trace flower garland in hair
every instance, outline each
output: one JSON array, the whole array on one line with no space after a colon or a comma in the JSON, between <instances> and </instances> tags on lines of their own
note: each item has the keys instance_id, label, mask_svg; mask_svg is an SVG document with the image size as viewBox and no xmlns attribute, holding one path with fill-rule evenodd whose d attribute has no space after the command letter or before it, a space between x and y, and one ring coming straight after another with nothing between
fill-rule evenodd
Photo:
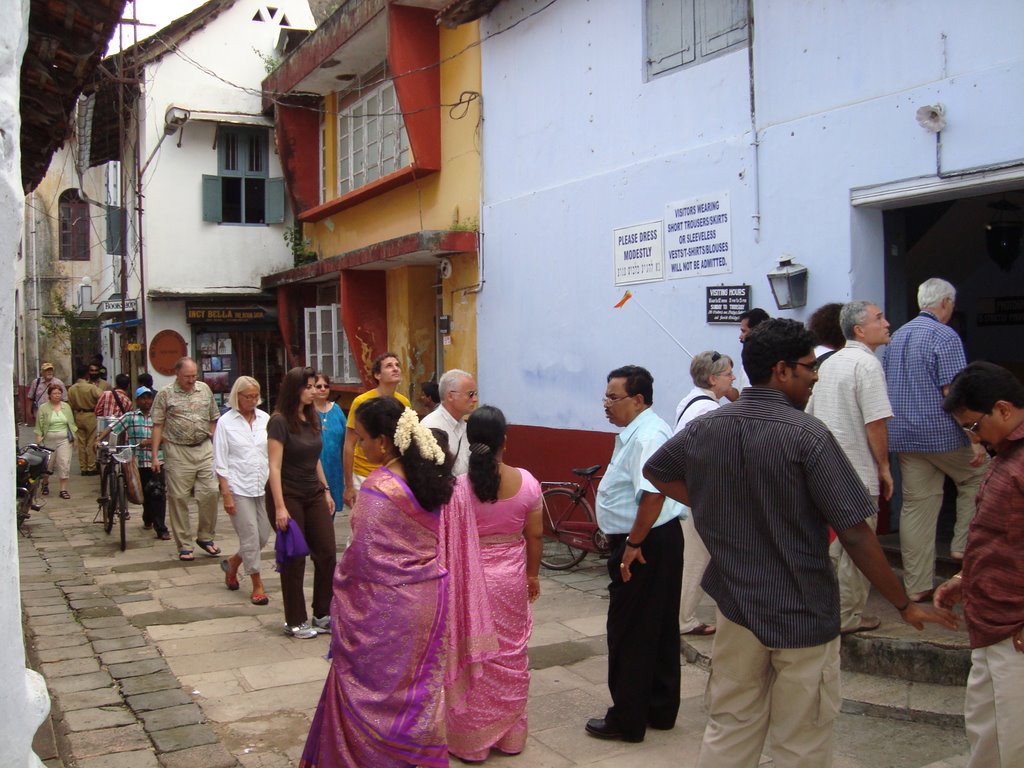
<instances>
[{"instance_id":1,"label":"flower garland in hair","mask_svg":"<svg viewBox=\"0 0 1024 768\"><path fill-rule=\"evenodd\" d=\"M424 459L431 460L439 466L444 464L446 456L430 429L422 425L416 412L410 408L406 407L397 424L394 439L394 444L399 450L400 454L404 455L415 440L418 453Z\"/></svg>"}]
</instances>

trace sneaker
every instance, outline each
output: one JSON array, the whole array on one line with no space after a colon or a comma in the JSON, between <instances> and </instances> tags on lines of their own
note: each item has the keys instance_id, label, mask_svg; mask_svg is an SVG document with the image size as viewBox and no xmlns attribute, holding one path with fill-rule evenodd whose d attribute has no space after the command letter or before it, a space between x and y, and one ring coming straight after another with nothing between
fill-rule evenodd
<instances>
[{"instance_id":1,"label":"sneaker","mask_svg":"<svg viewBox=\"0 0 1024 768\"><path fill-rule=\"evenodd\" d=\"M331 615L326 615L319 618L314 617L311 622L312 628L320 634L330 634L331 630Z\"/></svg>"},{"instance_id":2,"label":"sneaker","mask_svg":"<svg viewBox=\"0 0 1024 768\"><path fill-rule=\"evenodd\" d=\"M293 626L285 625L284 630L285 634L298 639L311 639L317 637L318 633L307 621L297 626Z\"/></svg>"}]
</instances>

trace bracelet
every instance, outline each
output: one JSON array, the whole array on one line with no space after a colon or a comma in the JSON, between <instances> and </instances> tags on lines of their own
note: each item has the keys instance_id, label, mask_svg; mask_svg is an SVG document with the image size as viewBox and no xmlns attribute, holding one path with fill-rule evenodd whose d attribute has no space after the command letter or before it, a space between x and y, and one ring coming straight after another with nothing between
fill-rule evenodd
<instances>
[{"instance_id":1,"label":"bracelet","mask_svg":"<svg viewBox=\"0 0 1024 768\"><path fill-rule=\"evenodd\" d=\"M632 548L638 549L642 546L642 542L638 543L635 543L629 540L628 536L625 541L626 546Z\"/></svg>"},{"instance_id":2,"label":"bracelet","mask_svg":"<svg viewBox=\"0 0 1024 768\"><path fill-rule=\"evenodd\" d=\"M907 610L912 602L910 600L908 596L906 603L901 607L893 605L900 614L901 613Z\"/></svg>"},{"instance_id":3,"label":"bracelet","mask_svg":"<svg viewBox=\"0 0 1024 768\"><path fill-rule=\"evenodd\" d=\"M951 580L957 580L962 581L962 577L961 573L956 573L958 574L954 574L951 578Z\"/></svg>"}]
</instances>

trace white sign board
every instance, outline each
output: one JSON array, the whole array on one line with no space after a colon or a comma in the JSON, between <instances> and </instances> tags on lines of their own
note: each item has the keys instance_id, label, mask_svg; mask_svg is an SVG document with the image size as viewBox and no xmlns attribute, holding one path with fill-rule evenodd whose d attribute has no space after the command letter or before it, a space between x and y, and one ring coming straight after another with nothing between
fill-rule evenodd
<instances>
[{"instance_id":1,"label":"white sign board","mask_svg":"<svg viewBox=\"0 0 1024 768\"><path fill-rule=\"evenodd\" d=\"M122 312L122 303L120 299L115 300L106 300L100 303L98 310L99 314L105 314L118 313ZM138 299L129 299L124 302L123 311L134 313L138 311Z\"/></svg>"},{"instance_id":2,"label":"white sign board","mask_svg":"<svg viewBox=\"0 0 1024 768\"><path fill-rule=\"evenodd\" d=\"M667 260L667 278L674 279L714 275L733 272L732 255L729 192L723 192L670 204L666 207L665 224L665 237Z\"/></svg>"},{"instance_id":3,"label":"white sign board","mask_svg":"<svg viewBox=\"0 0 1024 768\"><path fill-rule=\"evenodd\" d=\"M663 221L655 221L613 230L614 276L616 286L659 281L664 278L664 254L662 237Z\"/></svg>"}]
</instances>

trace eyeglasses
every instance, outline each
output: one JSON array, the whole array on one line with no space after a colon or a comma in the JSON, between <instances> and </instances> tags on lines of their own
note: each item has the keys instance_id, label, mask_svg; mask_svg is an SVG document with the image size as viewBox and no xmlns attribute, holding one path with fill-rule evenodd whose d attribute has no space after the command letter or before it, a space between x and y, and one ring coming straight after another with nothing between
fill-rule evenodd
<instances>
[{"instance_id":1,"label":"eyeglasses","mask_svg":"<svg viewBox=\"0 0 1024 768\"><path fill-rule=\"evenodd\" d=\"M973 434L977 434L980 428L981 422L988 414L982 414L976 421L969 425L962 425L962 428L967 432Z\"/></svg>"},{"instance_id":2,"label":"eyeglasses","mask_svg":"<svg viewBox=\"0 0 1024 768\"><path fill-rule=\"evenodd\" d=\"M813 373L817 373L820 365L819 361L816 360L812 363L807 363L799 361L786 361L786 364L792 367L797 365L801 366L805 368Z\"/></svg>"},{"instance_id":3,"label":"eyeglasses","mask_svg":"<svg viewBox=\"0 0 1024 768\"><path fill-rule=\"evenodd\" d=\"M460 394L470 399L471 399L477 396L478 392L477 390L471 390L467 392L457 392Z\"/></svg>"},{"instance_id":4,"label":"eyeglasses","mask_svg":"<svg viewBox=\"0 0 1024 768\"><path fill-rule=\"evenodd\" d=\"M602 398L603 402L609 404L613 405L621 401L629 399L634 396L629 395L621 396L609 396L607 395Z\"/></svg>"},{"instance_id":5,"label":"eyeglasses","mask_svg":"<svg viewBox=\"0 0 1024 768\"><path fill-rule=\"evenodd\" d=\"M321 384L317 384L313 387L318 390L324 390L329 389L329 385Z\"/></svg>"}]
</instances>

